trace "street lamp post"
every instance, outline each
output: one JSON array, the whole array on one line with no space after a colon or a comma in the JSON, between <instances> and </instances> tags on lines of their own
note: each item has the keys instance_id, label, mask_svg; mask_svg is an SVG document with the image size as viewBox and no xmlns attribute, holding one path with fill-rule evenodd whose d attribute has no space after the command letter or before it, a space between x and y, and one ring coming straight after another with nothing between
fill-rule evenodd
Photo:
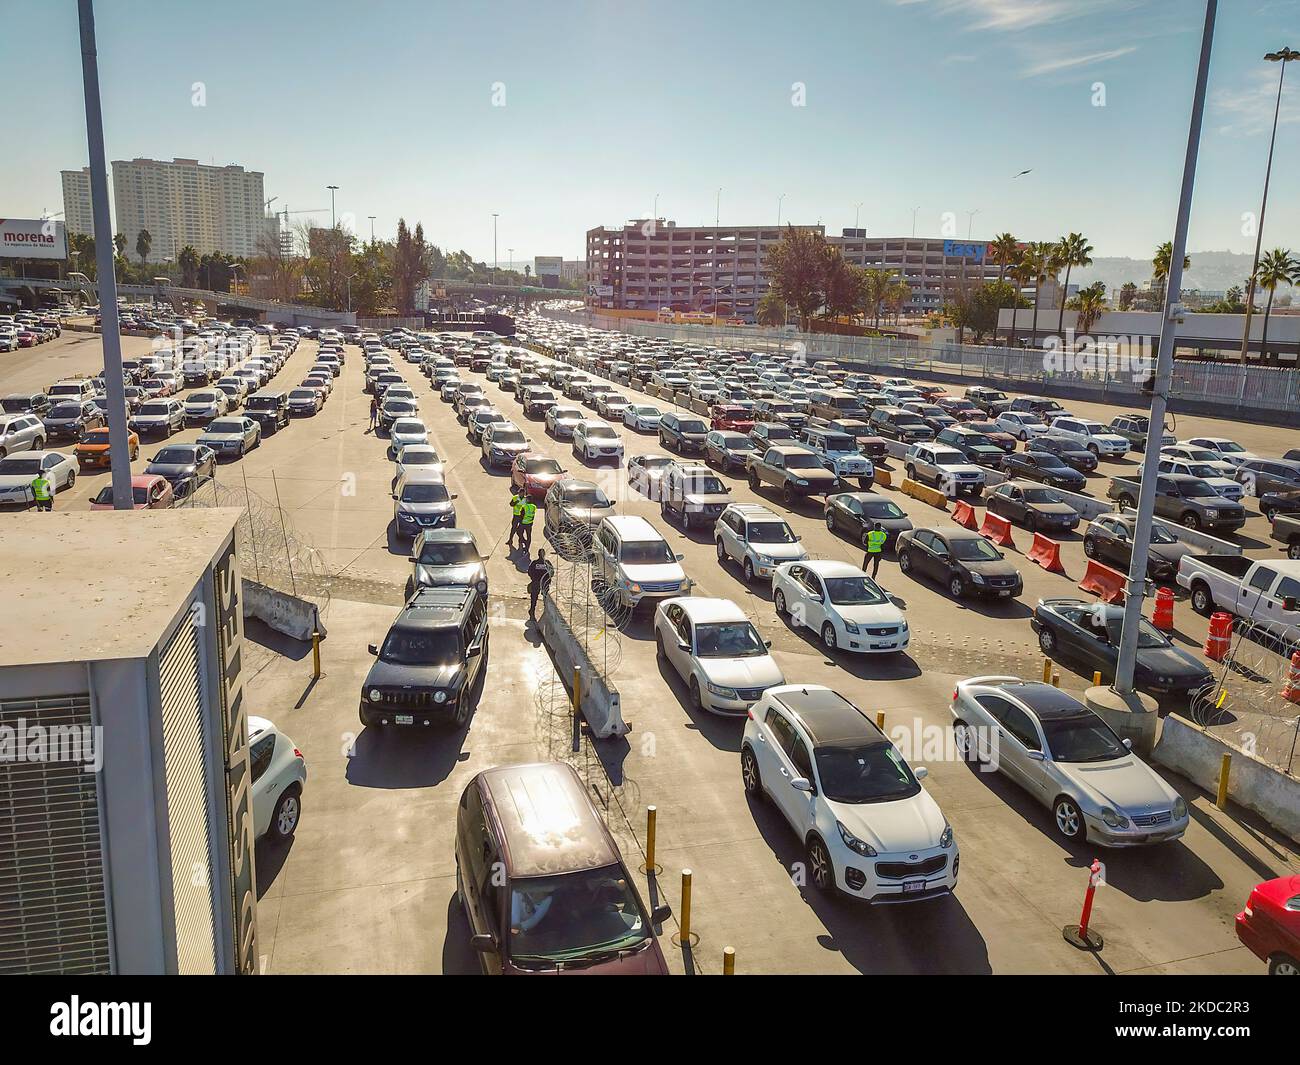
<instances>
[{"instance_id":1,"label":"street lamp post","mask_svg":"<svg viewBox=\"0 0 1300 1065\"><path fill-rule=\"evenodd\" d=\"M331 229L335 228L336 224L335 205L335 194L339 187L335 185L328 185L327 188L331 193Z\"/></svg>"},{"instance_id":2,"label":"street lamp post","mask_svg":"<svg viewBox=\"0 0 1300 1065\"><path fill-rule=\"evenodd\" d=\"M786 193L781 193L778 197L778 207L776 223L778 230L781 224L782 208L783 201L785 197Z\"/></svg>"},{"instance_id":3,"label":"street lamp post","mask_svg":"<svg viewBox=\"0 0 1300 1065\"><path fill-rule=\"evenodd\" d=\"M492 277L492 284L494 287L497 283L497 271L498 267L497 252L497 227L498 213L492 213L493 225L493 257L494 263Z\"/></svg>"},{"instance_id":4,"label":"street lamp post","mask_svg":"<svg viewBox=\"0 0 1300 1065\"><path fill-rule=\"evenodd\" d=\"M100 306L105 388L108 401L107 417L109 430L112 496L114 510L134 510L130 471L125 391L122 364L114 257L115 251L109 213L109 199L98 72L93 0L79 0L79 26L89 159L93 225L96 252L98 297Z\"/></svg>"},{"instance_id":5,"label":"street lamp post","mask_svg":"<svg viewBox=\"0 0 1300 1065\"><path fill-rule=\"evenodd\" d=\"M1245 301L1245 312L1240 361L1244 364L1247 359L1250 335L1250 328L1265 215L1283 85L1286 63L1300 58L1300 53L1288 47L1264 55L1265 60L1280 63L1280 72L1261 205L1256 227L1256 241Z\"/></svg>"},{"instance_id":6,"label":"street lamp post","mask_svg":"<svg viewBox=\"0 0 1300 1065\"><path fill-rule=\"evenodd\" d=\"M373 244L375 240L374 231L374 223L377 217L372 215L367 217L370 222L370 226L371 244Z\"/></svg>"},{"instance_id":7,"label":"street lamp post","mask_svg":"<svg viewBox=\"0 0 1300 1065\"><path fill-rule=\"evenodd\" d=\"M1162 432L1172 374L1174 346L1180 308L1178 304L1185 253L1217 5L1217 0L1207 0L1202 42L1186 148L1178 211L1172 249L1149 418L1154 435ZM1109 711L1111 721L1138 721L1135 713L1156 709L1148 696L1146 707L1134 689L1134 674L1156 492L1159 449L1149 446L1144 454L1117 667L1114 685L1109 691L1093 687L1087 695L1090 703L1105 714ZM1144 743L1154 740L1155 713L1146 713L1147 728L1137 730Z\"/></svg>"},{"instance_id":8,"label":"street lamp post","mask_svg":"<svg viewBox=\"0 0 1300 1065\"><path fill-rule=\"evenodd\" d=\"M712 293L713 313L713 327L717 327L718 279L718 259L720 240L720 199L722 187L718 187L715 200L715 232L713 236L713 245L711 258L713 270L713 289Z\"/></svg>"},{"instance_id":9,"label":"street lamp post","mask_svg":"<svg viewBox=\"0 0 1300 1065\"><path fill-rule=\"evenodd\" d=\"M854 227L856 236L856 231L859 227L860 209L863 204L860 202L855 205L855 223Z\"/></svg>"},{"instance_id":10,"label":"street lamp post","mask_svg":"<svg viewBox=\"0 0 1300 1065\"><path fill-rule=\"evenodd\" d=\"M968 216L968 242L971 238L973 225L973 217L982 211L979 208L966 212Z\"/></svg>"},{"instance_id":11,"label":"street lamp post","mask_svg":"<svg viewBox=\"0 0 1300 1065\"><path fill-rule=\"evenodd\" d=\"M916 231L917 215L921 207L917 206L912 209L912 231L911 236L915 239Z\"/></svg>"}]
</instances>

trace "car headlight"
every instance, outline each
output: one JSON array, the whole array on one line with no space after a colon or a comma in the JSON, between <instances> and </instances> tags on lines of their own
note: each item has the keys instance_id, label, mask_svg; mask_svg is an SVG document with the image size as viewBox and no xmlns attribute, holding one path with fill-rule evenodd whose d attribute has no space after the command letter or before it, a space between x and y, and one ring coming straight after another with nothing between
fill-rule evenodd
<instances>
[{"instance_id":1,"label":"car headlight","mask_svg":"<svg viewBox=\"0 0 1300 1065\"><path fill-rule=\"evenodd\" d=\"M447 697L447 692L440 690L434 693L434 701L438 703L442 703L446 701Z\"/></svg>"},{"instance_id":2,"label":"car headlight","mask_svg":"<svg viewBox=\"0 0 1300 1065\"><path fill-rule=\"evenodd\" d=\"M686 592L689 592L692 586L692 581L688 578L683 578L679 585L679 590Z\"/></svg>"},{"instance_id":3,"label":"car headlight","mask_svg":"<svg viewBox=\"0 0 1300 1065\"><path fill-rule=\"evenodd\" d=\"M983 585L985 581L984 577L978 573L971 574L971 579L974 584Z\"/></svg>"},{"instance_id":4,"label":"car headlight","mask_svg":"<svg viewBox=\"0 0 1300 1065\"><path fill-rule=\"evenodd\" d=\"M1180 820L1186 817L1188 812L1186 801L1180 796L1175 799L1172 808L1172 815L1175 820Z\"/></svg>"},{"instance_id":5,"label":"car headlight","mask_svg":"<svg viewBox=\"0 0 1300 1065\"><path fill-rule=\"evenodd\" d=\"M940 837L939 844L942 848L946 849L951 847L954 839L953 829L950 825L946 825Z\"/></svg>"},{"instance_id":6,"label":"car headlight","mask_svg":"<svg viewBox=\"0 0 1300 1065\"><path fill-rule=\"evenodd\" d=\"M843 843L854 852L865 857L876 857L878 852L869 844L852 835L842 823L837 820L836 826Z\"/></svg>"},{"instance_id":7,"label":"car headlight","mask_svg":"<svg viewBox=\"0 0 1300 1065\"><path fill-rule=\"evenodd\" d=\"M808 486L809 482L805 479L801 478L796 478L795 483L797 486L804 487Z\"/></svg>"},{"instance_id":8,"label":"car headlight","mask_svg":"<svg viewBox=\"0 0 1300 1065\"><path fill-rule=\"evenodd\" d=\"M639 584L630 580L624 579L624 585L627 591L634 594L640 594L642 590Z\"/></svg>"},{"instance_id":9,"label":"car headlight","mask_svg":"<svg viewBox=\"0 0 1300 1065\"><path fill-rule=\"evenodd\" d=\"M1209 508L1204 513L1206 518L1213 519L1219 517L1219 511L1214 508Z\"/></svg>"},{"instance_id":10,"label":"car headlight","mask_svg":"<svg viewBox=\"0 0 1300 1065\"><path fill-rule=\"evenodd\" d=\"M369 689L368 696L369 700L373 702L380 700L381 696L380 690L376 688Z\"/></svg>"},{"instance_id":11,"label":"car headlight","mask_svg":"<svg viewBox=\"0 0 1300 1065\"><path fill-rule=\"evenodd\" d=\"M707 682L707 688L710 694L717 696L721 698L734 699L738 697L735 688L715 684L711 682Z\"/></svg>"},{"instance_id":12,"label":"car headlight","mask_svg":"<svg viewBox=\"0 0 1300 1065\"><path fill-rule=\"evenodd\" d=\"M855 623L842 619L841 620L843 625L847 633L855 635L859 633L859 626Z\"/></svg>"},{"instance_id":13,"label":"car headlight","mask_svg":"<svg viewBox=\"0 0 1300 1065\"><path fill-rule=\"evenodd\" d=\"M1109 827L1115 829L1123 829L1129 827L1129 821L1127 817L1119 813L1111 807L1107 806L1100 809L1100 815L1105 824Z\"/></svg>"}]
</instances>

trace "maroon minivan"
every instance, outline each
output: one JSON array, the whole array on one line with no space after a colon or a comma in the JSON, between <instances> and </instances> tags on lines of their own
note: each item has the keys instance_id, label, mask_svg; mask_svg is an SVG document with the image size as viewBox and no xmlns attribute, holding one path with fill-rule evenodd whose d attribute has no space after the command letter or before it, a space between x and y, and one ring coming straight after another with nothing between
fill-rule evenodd
<instances>
[{"instance_id":1,"label":"maroon minivan","mask_svg":"<svg viewBox=\"0 0 1300 1065\"><path fill-rule=\"evenodd\" d=\"M477 774L459 800L455 850L458 894L484 971L490 974L666 975L669 971L653 930L671 915L666 905L648 914L614 840L572 767L561 762L500 766Z\"/></svg>"}]
</instances>

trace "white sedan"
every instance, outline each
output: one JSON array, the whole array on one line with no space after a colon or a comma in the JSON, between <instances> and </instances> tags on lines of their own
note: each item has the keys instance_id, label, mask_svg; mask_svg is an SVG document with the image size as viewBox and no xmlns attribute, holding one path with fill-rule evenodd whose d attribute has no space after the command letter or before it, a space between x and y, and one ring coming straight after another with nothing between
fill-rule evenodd
<instances>
[{"instance_id":1,"label":"white sedan","mask_svg":"<svg viewBox=\"0 0 1300 1065\"><path fill-rule=\"evenodd\" d=\"M646 431L653 432L657 430L662 413L659 408L651 405L632 404L623 413L622 418L624 425L637 431Z\"/></svg>"},{"instance_id":2,"label":"white sedan","mask_svg":"<svg viewBox=\"0 0 1300 1065\"><path fill-rule=\"evenodd\" d=\"M741 608L729 600L683 596L662 601L656 609L653 623L657 653L668 661L688 685L692 707L716 713L742 715L772 686L785 684L785 677L764 642Z\"/></svg>"},{"instance_id":3,"label":"white sedan","mask_svg":"<svg viewBox=\"0 0 1300 1065\"><path fill-rule=\"evenodd\" d=\"M77 475L77 463L73 458L56 451L29 451L0 459L0 505L28 505L34 501L31 485L38 473L43 472L50 481L56 493L73 486Z\"/></svg>"},{"instance_id":4,"label":"white sedan","mask_svg":"<svg viewBox=\"0 0 1300 1065\"><path fill-rule=\"evenodd\" d=\"M305 760L296 746L269 721L258 717L250 716L248 722L250 767L253 779L252 792L255 838L267 837L282 842L293 836L300 819L302 804L301 797L307 774Z\"/></svg>"},{"instance_id":5,"label":"white sedan","mask_svg":"<svg viewBox=\"0 0 1300 1065\"><path fill-rule=\"evenodd\" d=\"M1022 441L1026 441L1033 437L1044 435L1050 431L1048 426L1034 414L1008 411L998 415L995 421L997 428L1012 435Z\"/></svg>"},{"instance_id":6,"label":"white sedan","mask_svg":"<svg viewBox=\"0 0 1300 1065\"><path fill-rule=\"evenodd\" d=\"M777 567L772 579L774 602L778 615L789 615L793 623L817 632L828 651L840 649L866 654L901 652L907 648L910 638L909 628L903 613L862 569L847 563L830 560L803 560L784 563Z\"/></svg>"}]
</instances>

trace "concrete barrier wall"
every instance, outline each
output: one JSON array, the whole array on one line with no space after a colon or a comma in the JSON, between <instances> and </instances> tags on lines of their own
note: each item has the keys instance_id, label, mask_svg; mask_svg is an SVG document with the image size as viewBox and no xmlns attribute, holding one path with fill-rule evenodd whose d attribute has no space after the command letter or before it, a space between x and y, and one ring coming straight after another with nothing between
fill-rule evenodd
<instances>
[{"instance_id":1,"label":"concrete barrier wall","mask_svg":"<svg viewBox=\"0 0 1300 1065\"><path fill-rule=\"evenodd\" d=\"M1153 519L1181 541L1205 553L1232 555L1240 555L1244 553L1243 548L1236 544L1220 539L1201 531L1188 529L1176 523L1157 517Z\"/></svg>"},{"instance_id":2,"label":"concrete barrier wall","mask_svg":"<svg viewBox=\"0 0 1300 1065\"><path fill-rule=\"evenodd\" d=\"M620 695L589 659L567 625L549 594L544 594L541 627L543 638L554 657L555 666L566 686L571 686L575 666L582 669L581 711L594 735L599 738L625 735L630 727L622 720Z\"/></svg>"},{"instance_id":3,"label":"concrete barrier wall","mask_svg":"<svg viewBox=\"0 0 1300 1065\"><path fill-rule=\"evenodd\" d=\"M1300 843L1300 780L1251 756L1240 748L1217 737L1176 714L1171 714L1164 720L1161 734L1153 753L1153 760L1181 774L1212 794L1217 793L1219 775L1223 754L1231 754L1232 760L1229 782L1229 797L1240 805L1260 815L1274 828Z\"/></svg>"},{"instance_id":4,"label":"concrete barrier wall","mask_svg":"<svg viewBox=\"0 0 1300 1065\"><path fill-rule=\"evenodd\" d=\"M306 641L311 639L313 630L319 631L323 638L326 634L325 624L319 617L319 604L264 585L245 577L242 582L244 616L258 618L277 631L297 639Z\"/></svg>"}]
</instances>

